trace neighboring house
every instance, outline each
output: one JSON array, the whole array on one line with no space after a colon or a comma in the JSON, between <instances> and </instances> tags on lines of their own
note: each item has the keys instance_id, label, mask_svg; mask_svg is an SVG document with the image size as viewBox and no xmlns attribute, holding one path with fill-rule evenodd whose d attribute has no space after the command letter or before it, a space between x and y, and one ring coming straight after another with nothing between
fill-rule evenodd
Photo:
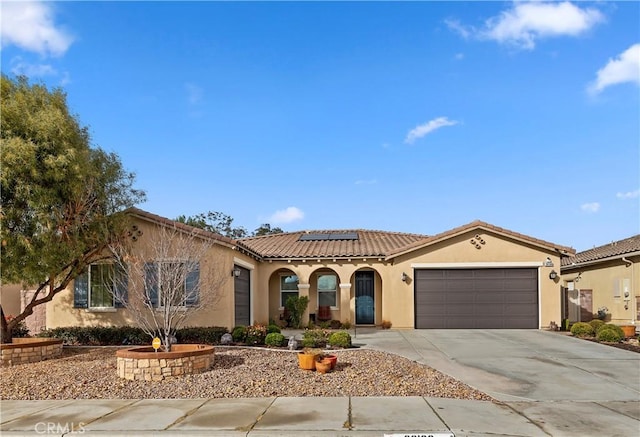
<instances>
[{"instance_id":1,"label":"neighboring house","mask_svg":"<svg viewBox=\"0 0 640 437\"><path fill-rule=\"evenodd\" d=\"M534 238L478 221L433 236L368 230L301 231L234 240L201 230L197 231L201 237L214 243L207 260L218 265L230 279L222 286L221 297L214 308L200 313L186 322L192 326L235 326L280 319L287 296L309 296L309 309L302 319L305 323L311 318L319 319L323 311L327 317L358 325L380 325L384 319L397 328L513 328L536 329L550 326L551 322L560 323L562 314L560 287L558 273L562 259L575 254L573 249ZM47 307L46 327L129 324L133 322L125 309L98 289L91 290L91 281L80 277L70 289L60 293ZM189 232L195 228L137 209L131 211L135 226L142 232L138 242L143 247L144 240L160 226L176 226ZM130 288L144 278L129 278Z\"/></svg>"},{"instance_id":2,"label":"neighboring house","mask_svg":"<svg viewBox=\"0 0 640 437\"><path fill-rule=\"evenodd\" d=\"M563 293L564 300L563 317L571 322L591 320L599 309L606 309L611 321L618 324L635 324L640 318L640 297L637 290L640 283L640 235L635 236L578 253L574 256L563 259L561 269L564 288Z\"/></svg>"}]
</instances>

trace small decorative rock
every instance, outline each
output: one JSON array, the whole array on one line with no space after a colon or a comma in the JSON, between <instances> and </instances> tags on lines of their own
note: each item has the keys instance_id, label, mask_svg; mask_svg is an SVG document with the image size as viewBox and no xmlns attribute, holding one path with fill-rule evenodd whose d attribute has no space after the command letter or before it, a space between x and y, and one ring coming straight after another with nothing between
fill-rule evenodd
<instances>
[{"instance_id":1,"label":"small decorative rock","mask_svg":"<svg viewBox=\"0 0 640 437\"><path fill-rule=\"evenodd\" d=\"M231 334L227 333L226 333L222 335L221 340L221 344L224 345L228 345L232 343L233 339Z\"/></svg>"},{"instance_id":2,"label":"small decorative rock","mask_svg":"<svg viewBox=\"0 0 640 437\"><path fill-rule=\"evenodd\" d=\"M288 349L291 350L296 350L298 344L294 337L295 336L290 336L288 343Z\"/></svg>"}]
</instances>

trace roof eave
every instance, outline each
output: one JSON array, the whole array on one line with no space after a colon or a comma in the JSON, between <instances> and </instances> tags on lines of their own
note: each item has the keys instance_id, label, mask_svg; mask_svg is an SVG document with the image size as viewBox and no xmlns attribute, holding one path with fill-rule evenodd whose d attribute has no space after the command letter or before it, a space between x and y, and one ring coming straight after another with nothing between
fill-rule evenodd
<instances>
[{"instance_id":1,"label":"roof eave","mask_svg":"<svg viewBox=\"0 0 640 437\"><path fill-rule=\"evenodd\" d=\"M603 258L567 265L561 267L561 272L564 270L572 270L607 262L614 261L622 258L640 256L640 251L635 251Z\"/></svg>"}]
</instances>

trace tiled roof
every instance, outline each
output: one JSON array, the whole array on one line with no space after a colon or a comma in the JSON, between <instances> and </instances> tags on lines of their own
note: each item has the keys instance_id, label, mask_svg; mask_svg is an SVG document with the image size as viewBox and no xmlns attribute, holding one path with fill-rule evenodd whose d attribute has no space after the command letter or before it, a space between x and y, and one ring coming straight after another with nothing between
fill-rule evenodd
<instances>
[{"instance_id":1,"label":"tiled roof","mask_svg":"<svg viewBox=\"0 0 640 437\"><path fill-rule=\"evenodd\" d=\"M319 231L300 231L239 239L239 243L266 258L299 258L330 258L367 257L384 257L401 247L405 247L414 242L424 240L427 235L367 230L323 230ZM335 234L337 233L343 234L350 233L357 233L358 240L324 240L300 241L301 236L307 234Z\"/></svg>"},{"instance_id":2,"label":"tiled roof","mask_svg":"<svg viewBox=\"0 0 640 437\"><path fill-rule=\"evenodd\" d=\"M127 209L126 212L131 215L154 223L166 226L174 227L196 235L198 235L204 238L212 239L230 246L235 246L236 242L232 239L224 236L179 222L142 210L138 208L133 207Z\"/></svg>"},{"instance_id":3,"label":"tiled roof","mask_svg":"<svg viewBox=\"0 0 640 437\"><path fill-rule=\"evenodd\" d=\"M538 246L565 254L571 255L575 254L575 250L570 247L558 245L553 243L535 238L487 223L482 221L477 220L462 226L458 227L410 244L397 250L392 252L389 257L394 257L435 243L472 230L481 229L504 235L520 241Z\"/></svg>"},{"instance_id":4,"label":"tiled roof","mask_svg":"<svg viewBox=\"0 0 640 437\"><path fill-rule=\"evenodd\" d=\"M635 252L640 252L640 234L621 240L617 241L591 249L577 253L576 255L562 260L562 266L567 268L573 265L579 265L584 263L588 263L609 258L621 256Z\"/></svg>"}]
</instances>

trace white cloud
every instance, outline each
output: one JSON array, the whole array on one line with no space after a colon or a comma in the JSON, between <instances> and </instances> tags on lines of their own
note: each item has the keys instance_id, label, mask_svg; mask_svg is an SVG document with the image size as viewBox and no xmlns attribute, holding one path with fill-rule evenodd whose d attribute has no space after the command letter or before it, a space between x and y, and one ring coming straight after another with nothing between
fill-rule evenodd
<instances>
[{"instance_id":1,"label":"white cloud","mask_svg":"<svg viewBox=\"0 0 640 437\"><path fill-rule=\"evenodd\" d=\"M457 60L463 60L464 58L464 54L462 53L458 53L454 55L454 59Z\"/></svg>"},{"instance_id":2,"label":"white cloud","mask_svg":"<svg viewBox=\"0 0 640 437\"><path fill-rule=\"evenodd\" d=\"M620 192L617 193L616 196L619 199L625 200L626 199L631 199L640 197L640 189L637 190L624 193Z\"/></svg>"},{"instance_id":3,"label":"white cloud","mask_svg":"<svg viewBox=\"0 0 640 437\"><path fill-rule=\"evenodd\" d=\"M292 206L282 210L278 210L269 218L269 222L275 224L279 224L290 223L294 221L301 220L304 218L304 212L298 208Z\"/></svg>"},{"instance_id":4,"label":"white cloud","mask_svg":"<svg viewBox=\"0 0 640 437\"><path fill-rule=\"evenodd\" d=\"M432 132L440 128L447 126L452 126L458 124L458 121L450 120L446 117L440 117L429 121L421 125L416 126L415 128L408 132L408 133L404 143L411 144L416 140L423 137Z\"/></svg>"},{"instance_id":5,"label":"white cloud","mask_svg":"<svg viewBox=\"0 0 640 437\"><path fill-rule=\"evenodd\" d=\"M640 84L640 43L636 43L614 59L610 59L606 65L597 72L597 78L589 87L589 91L594 94L599 93L607 87L613 85L629 82L633 83Z\"/></svg>"},{"instance_id":6,"label":"white cloud","mask_svg":"<svg viewBox=\"0 0 640 437\"><path fill-rule=\"evenodd\" d=\"M37 53L44 56L50 55L61 56L66 52L73 41L73 37L64 30L56 26L53 19L54 11L50 4L42 2L10 1L3 1L0 20L0 37L3 46L10 45L15 45L25 50Z\"/></svg>"},{"instance_id":7,"label":"white cloud","mask_svg":"<svg viewBox=\"0 0 640 437\"><path fill-rule=\"evenodd\" d=\"M192 83L186 83L185 88L187 95L187 99L190 105L194 105L199 103L203 100L204 92L202 88Z\"/></svg>"},{"instance_id":8,"label":"white cloud","mask_svg":"<svg viewBox=\"0 0 640 437\"><path fill-rule=\"evenodd\" d=\"M500 43L509 44L519 48L530 50L534 48L537 40L546 37L569 36L577 36L586 32L605 19L604 15L598 10L593 8L581 8L569 2L535 2L515 2L511 8L502 12L497 16L486 20L484 27L479 29L472 26L466 26L455 20L449 20L445 21L448 27L466 39L472 36L482 39L494 40Z\"/></svg>"},{"instance_id":9,"label":"white cloud","mask_svg":"<svg viewBox=\"0 0 640 437\"><path fill-rule=\"evenodd\" d=\"M589 213L594 213L598 212L600 208L600 204L597 202L590 202L592 203L587 203L583 204L580 206L581 210L582 210Z\"/></svg>"},{"instance_id":10,"label":"white cloud","mask_svg":"<svg viewBox=\"0 0 640 437\"><path fill-rule=\"evenodd\" d=\"M444 22L451 30L457 33L465 39L468 39L473 33L473 28L466 26L462 25L458 20L448 19Z\"/></svg>"},{"instance_id":11,"label":"white cloud","mask_svg":"<svg viewBox=\"0 0 640 437\"><path fill-rule=\"evenodd\" d=\"M28 77L54 76L58 74L57 70L49 64L31 64L23 60L23 58L18 56L19 57L14 57L11 61L11 72L16 75L24 75Z\"/></svg>"}]
</instances>

